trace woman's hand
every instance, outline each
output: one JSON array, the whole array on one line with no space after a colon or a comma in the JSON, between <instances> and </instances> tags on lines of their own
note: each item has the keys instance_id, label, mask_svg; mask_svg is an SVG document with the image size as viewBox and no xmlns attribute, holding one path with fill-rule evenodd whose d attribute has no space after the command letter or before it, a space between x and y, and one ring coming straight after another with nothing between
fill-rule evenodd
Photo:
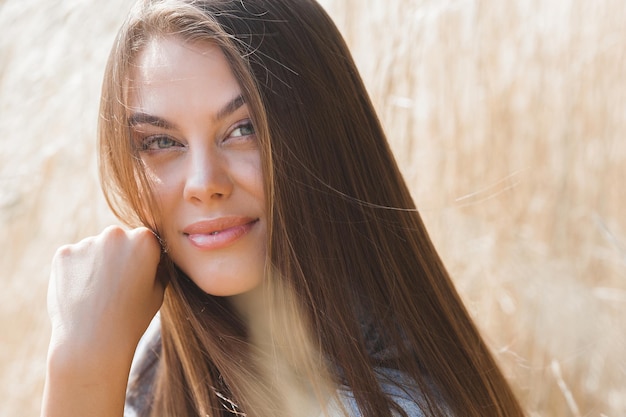
<instances>
[{"instance_id":1,"label":"woman's hand","mask_svg":"<svg viewBox=\"0 0 626 417\"><path fill-rule=\"evenodd\" d=\"M141 336L160 307L164 295L163 281L158 276L161 248L156 236L146 227L127 231L118 227L109 227L97 236L88 238L76 244L61 247L54 256L48 295L48 309L52 324L52 330L42 416L60 415L103 416L122 415L126 385L134 351Z\"/></svg>"}]
</instances>

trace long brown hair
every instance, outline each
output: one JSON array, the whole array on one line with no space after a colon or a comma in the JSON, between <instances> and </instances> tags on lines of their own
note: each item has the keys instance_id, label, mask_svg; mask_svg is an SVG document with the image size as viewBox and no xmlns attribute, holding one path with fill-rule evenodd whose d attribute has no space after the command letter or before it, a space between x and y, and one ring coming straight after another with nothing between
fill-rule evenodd
<instances>
[{"instance_id":1,"label":"long brown hair","mask_svg":"<svg viewBox=\"0 0 626 417\"><path fill-rule=\"evenodd\" d=\"M291 308L301 315L304 337L321 357L334 381L349 387L364 417L391 416L395 405L381 390L375 371L380 368L398 369L408 375L423 394L419 405L427 415L522 416L522 410L468 314L430 240L390 150L383 131L345 42L327 14L314 0L155 0L140 2L121 29L109 59L103 87L99 133L103 188L116 215L131 224L143 223L158 231L158 208L151 196L149 183L132 148L126 120L126 91L130 68L146 41L157 36L177 36L188 42L209 41L218 45L226 56L249 104L263 156L269 231L267 273L293 296ZM150 386L149 402L153 415L220 415L227 403L249 415L279 415L280 395L265 386L258 359L248 340L248 330L225 299L204 294L174 266L162 310L162 352L154 385ZM313 357L308 368L321 363Z\"/></svg>"}]
</instances>

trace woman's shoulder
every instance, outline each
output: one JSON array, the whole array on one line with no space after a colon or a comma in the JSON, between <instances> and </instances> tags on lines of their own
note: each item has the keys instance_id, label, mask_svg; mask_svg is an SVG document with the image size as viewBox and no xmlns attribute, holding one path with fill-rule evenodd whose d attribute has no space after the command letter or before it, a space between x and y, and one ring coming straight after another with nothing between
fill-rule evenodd
<instances>
[{"instance_id":1,"label":"woman's shoulder","mask_svg":"<svg viewBox=\"0 0 626 417\"><path fill-rule=\"evenodd\" d=\"M149 414L152 397L152 390L156 375L160 353L161 342L160 337L160 317L157 315L144 335L136 350L136 354L129 378L124 417L141 417ZM427 417L420 405L425 403L425 398L414 379L405 373L396 369L379 367L375 369L378 381L383 393L401 409L409 417ZM342 405L333 402L328 405L327 412L329 416L334 417L344 416L340 410L344 409L349 417L358 417L362 416L352 391L347 387L339 387L336 398ZM399 416L398 412L394 412L394 416Z\"/></svg>"}]
</instances>

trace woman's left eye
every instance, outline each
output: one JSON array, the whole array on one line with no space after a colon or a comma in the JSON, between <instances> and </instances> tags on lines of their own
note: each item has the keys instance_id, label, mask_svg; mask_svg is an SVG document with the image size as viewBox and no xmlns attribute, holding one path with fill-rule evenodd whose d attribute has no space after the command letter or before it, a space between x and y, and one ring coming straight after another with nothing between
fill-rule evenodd
<instances>
[{"instance_id":1,"label":"woman's left eye","mask_svg":"<svg viewBox=\"0 0 626 417\"><path fill-rule=\"evenodd\" d=\"M229 137L244 137L254 135L255 133L254 127L250 121L241 124L231 131Z\"/></svg>"}]
</instances>

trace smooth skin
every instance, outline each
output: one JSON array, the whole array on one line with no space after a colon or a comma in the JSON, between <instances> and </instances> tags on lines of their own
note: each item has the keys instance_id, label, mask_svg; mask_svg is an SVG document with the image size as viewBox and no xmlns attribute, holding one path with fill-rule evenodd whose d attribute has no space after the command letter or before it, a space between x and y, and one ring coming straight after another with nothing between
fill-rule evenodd
<instances>
[{"instance_id":1,"label":"smooth skin","mask_svg":"<svg viewBox=\"0 0 626 417\"><path fill-rule=\"evenodd\" d=\"M161 38L148 43L138 58L135 73L131 74L129 115L134 142L153 184L163 217L160 225L170 258L202 289L209 294L232 297L235 306L252 305L246 302L261 286L265 261L266 223L260 153L246 104L239 99L241 92L222 52L212 44L187 44L176 38ZM52 329L42 410L42 417L79 416L83 417L122 416L127 382L135 349L141 337L163 302L164 288L157 272L162 249L155 235L147 227L128 230L110 226L97 236L60 248L54 257L48 296L48 306Z\"/></svg>"},{"instance_id":2,"label":"smooth skin","mask_svg":"<svg viewBox=\"0 0 626 417\"><path fill-rule=\"evenodd\" d=\"M150 41L139 57L136 69L131 75L129 120L131 120L133 138L159 201L162 223L159 227L172 260L206 293L218 296L231 296L241 294L257 287L263 278L266 252L266 228L265 201L259 144L255 134L247 104L242 100L240 87L232 72L224 55L218 47L209 43L185 43L174 36Z\"/></svg>"}]
</instances>

